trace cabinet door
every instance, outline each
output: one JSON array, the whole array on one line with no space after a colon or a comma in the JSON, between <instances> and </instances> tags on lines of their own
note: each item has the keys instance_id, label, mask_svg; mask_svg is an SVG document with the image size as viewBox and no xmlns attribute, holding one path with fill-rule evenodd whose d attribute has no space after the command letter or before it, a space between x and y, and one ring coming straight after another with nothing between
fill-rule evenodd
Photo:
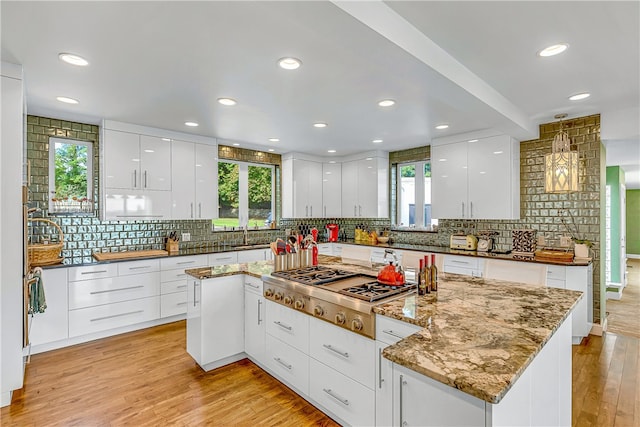
<instances>
[{"instance_id":1,"label":"cabinet door","mask_svg":"<svg viewBox=\"0 0 640 427\"><path fill-rule=\"evenodd\" d=\"M293 162L293 213L294 217L310 217L309 211L310 189L309 185L310 181L309 176L312 168L315 162L295 159Z\"/></svg>"},{"instance_id":2,"label":"cabinet door","mask_svg":"<svg viewBox=\"0 0 640 427\"><path fill-rule=\"evenodd\" d=\"M470 218L497 219L509 219L512 215L512 173L510 136L495 136L468 143L468 201L469 205L468 212Z\"/></svg>"},{"instance_id":3,"label":"cabinet door","mask_svg":"<svg viewBox=\"0 0 640 427\"><path fill-rule=\"evenodd\" d=\"M357 217L378 218L378 162L377 158L367 158L362 160L358 161L358 204Z\"/></svg>"},{"instance_id":4,"label":"cabinet door","mask_svg":"<svg viewBox=\"0 0 640 427\"><path fill-rule=\"evenodd\" d=\"M201 363L202 343L202 339L201 298L202 282L193 278L189 278L187 284L187 322L186 341L187 351L197 363Z\"/></svg>"},{"instance_id":5,"label":"cabinet door","mask_svg":"<svg viewBox=\"0 0 640 427\"><path fill-rule=\"evenodd\" d=\"M307 203L309 207L308 217L323 217L323 198L322 200L323 192L322 179L323 175L322 164L315 162L307 162L307 175L309 180L307 198Z\"/></svg>"},{"instance_id":6,"label":"cabinet door","mask_svg":"<svg viewBox=\"0 0 640 427\"><path fill-rule=\"evenodd\" d=\"M261 363L265 363L265 300L262 296L250 291L245 291L244 322L244 338L245 352L254 359Z\"/></svg>"},{"instance_id":7,"label":"cabinet door","mask_svg":"<svg viewBox=\"0 0 640 427\"><path fill-rule=\"evenodd\" d=\"M393 426L393 363L382 356L382 351L389 345L380 341L376 341L375 400L376 426Z\"/></svg>"},{"instance_id":8,"label":"cabinet door","mask_svg":"<svg viewBox=\"0 0 640 427\"><path fill-rule=\"evenodd\" d=\"M342 199L341 208L343 217L358 217L358 161L350 161L342 163Z\"/></svg>"},{"instance_id":9,"label":"cabinet door","mask_svg":"<svg viewBox=\"0 0 640 427\"><path fill-rule=\"evenodd\" d=\"M341 195L342 187L342 169L340 163L324 163L322 166L322 199L323 205L322 210L322 214L315 216L332 217L339 217L342 215L341 206L342 199Z\"/></svg>"},{"instance_id":10,"label":"cabinet door","mask_svg":"<svg viewBox=\"0 0 640 427\"><path fill-rule=\"evenodd\" d=\"M30 317L29 340L32 345L37 345L60 340L68 338L68 311L67 278L68 268L45 269L42 276L46 294L47 308L44 313L37 313Z\"/></svg>"},{"instance_id":11,"label":"cabinet door","mask_svg":"<svg viewBox=\"0 0 640 427\"><path fill-rule=\"evenodd\" d=\"M104 164L104 187L109 188L128 189L141 188L140 157L140 142L139 135L130 133L105 129L104 134L103 148Z\"/></svg>"},{"instance_id":12,"label":"cabinet door","mask_svg":"<svg viewBox=\"0 0 640 427\"><path fill-rule=\"evenodd\" d=\"M199 219L212 219L218 217L218 168L217 162L218 152L217 146L213 145L195 144L195 155L196 159L195 166L195 205L194 207L195 217Z\"/></svg>"},{"instance_id":13,"label":"cabinet door","mask_svg":"<svg viewBox=\"0 0 640 427\"><path fill-rule=\"evenodd\" d=\"M456 143L431 147L432 189L432 217L437 218L468 218L467 196L468 192L467 183L467 142Z\"/></svg>"},{"instance_id":14,"label":"cabinet door","mask_svg":"<svg viewBox=\"0 0 640 427\"><path fill-rule=\"evenodd\" d=\"M195 218L195 176L196 174L194 166L195 158L195 144L188 142L174 140L171 143L171 153L172 169L171 180L172 184L171 209L171 219L191 219Z\"/></svg>"},{"instance_id":15,"label":"cabinet door","mask_svg":"<svg viewBox=\"0 0 640 427\"><path fill-rule=\"evenodd\" d=\"M171 190L171 146L170 141L161 138L142 135L140 137L140 168L142 174L141 181L141 188L147 190Z\"/></svg>"}]
</instances>

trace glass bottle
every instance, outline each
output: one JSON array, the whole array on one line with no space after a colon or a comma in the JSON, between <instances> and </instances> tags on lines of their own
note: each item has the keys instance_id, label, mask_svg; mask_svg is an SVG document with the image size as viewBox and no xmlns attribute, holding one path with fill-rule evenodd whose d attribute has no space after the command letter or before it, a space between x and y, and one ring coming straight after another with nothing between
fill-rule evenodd
<instances>
[{"instance_id":1,"label":"glass bottle","mask_svg":"<svg viewBox=\"0 0 640 427\"><path fill-rule=\"evenodd\" d=\"M431 290L434 292L436 292L438 288L437 280L438 274L438 270L436 266L435 254L431 254L430 278Z\"/></svg>"}]
</instances>

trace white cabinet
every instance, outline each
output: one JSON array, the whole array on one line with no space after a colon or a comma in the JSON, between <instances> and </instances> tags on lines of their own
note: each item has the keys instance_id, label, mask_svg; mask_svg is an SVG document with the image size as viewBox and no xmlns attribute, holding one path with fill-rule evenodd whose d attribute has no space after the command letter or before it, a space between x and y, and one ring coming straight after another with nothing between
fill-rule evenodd
<instances>
[{"instance_id":1,"label":"white cabinet","mask_svg":"<svg viewBox=\"0 0 640 427\"><path fill-rule=\"evenodd\" d=\"M322 213L322 217L340 217L342 214L341 202L342 202L341 194L342 190L342 167L340 163L322 163L322 204L323 202Z\"/></svg>"},{"instance_id":2,"label":"white cabinet","mask_svg":"<svg viewBox=\"0 0 640 427\"><path fill-rule=\"evenodd\" d=\"M309 394L309 356L305 353L268 333L266 335L266 358L267 368L279 379L292 388L299 394L306 396ZM270 307L267 307L268 314Z\"/></svg>"},{"instance_id":3,"label":"white cabinet","mask_svg":"<svg viewBox=\"0 0 640 427\"><path fill-rule=\"evenodd\" d=\"M185 314L187 310L187 275L184 270L207 266L207 255L194 255L196 256L168 257L160 259L160 317L163 318L172 316Z\"/></svg>"},{"instance_id":4,"label":"white cabinet","mask_svg":"<svg viewBox=\"0 0 640 427\"><path fill-rule=\"evenodd\" d=\"M153 190L160 190L167 191L171 189L171 153L170 142L162 138L108 129L104 129L103 145L105 188Z\"/></svg>"},{"instance_id":5,"label":"white cabinet","mask_svg":"<svg viewBox=\"0 0 640 427\"><path fill-rule=\"evenodd\" d=\"M471 256L444 255L443 270L446 273L452 273L466 275L474 277L483 277L484 267L484 261L483 259Z\"/></svg>"},{"instance_id":6,"label":"white cabinet","mask_svg":"<svg viewBox=\"0 0 640 427\"><path fill-rule=\"evenodd\" d=\"M577 304L572 313L572 341L574 345L580 344L581 340L589 334L592 324L592 265L586 266L572 266L548 265L546 285L550 287L573 290L583 292L583 297Z\"/></svg>"},{"instance_id":7,"label":"white cabinet","mask_svg":"<svg viewBox=\"0 0 640 427\"><path fill-rule=\"evenodd\" d=\"M57 268L53 269L45 269L42 276L47 304L47 307L44 313L37 313L29 317L30 326L29 329L29 342L33 345L37 345L62 340L68 338L68 307L67 284L67 268Z\"/></svg>"},{"instance_id":8,"label":"white cabinet","mask_svg":"<svg viewBox=\"0 0 640 427\"><path fill-rule=\"evenodd\" d=\"M374 157L368 157L357 160L343 162L342 167L342 217L356 217L381 218L388 217L388 158Z\"/></svg>"},{"instance_id":9,"label":"white cabinet","mask_svg":"<svg viewBox=\"0 0 640 427\"><path fill-rule=\"evenodd\" d=\"M209 370L240 359L244 351L244 292L243 275L234 275L202 280L189 280L187 294L187 351L204 370Z\"/></svg>"},{"instance_id":10,"label":"white cabinet","mask_svg":"<svg viewBox=\"0 0 640 427\"><path fill-rule=\"evenodd\" d=\"M283 159L282 170L282 182L283 190L282 195L283 217L321 217L323 205L322 200L322 163L314 161L296 158L292 157Z\"/></svg>"},{"instance_id":11,"label":"white cabinet","mask_svg":"<svg viewBox=\"0 0 640 427\"><path fill-rule=\"evenodd\" d=\"M259 261L264 261L270 259L269 254L272 254L271 249L251 249L247 250L242 250L237 252L237 263L245 263Z\"/></svg>"},{"instance_id":12,"label":"white cabinet","mask_svg":"<svg viewBox=\"0 0 640 427\"><path fill-rule=\"evenodd\" d=\"M245 300L244 311L244 338L245 352L255 361L261 364L266 364L266 352L265 299L262 294L263 284L261 279L246 275L244 277Z\"/></svg>"},{"instance_id":13,"label":"white cabinet","mask_svg":"<svg viewBox=\"0 0 640 427\"><path fill-rule=\"evenodd\" d=\"M431 145L432 167L432 215L436 218L514 219L520 219L519 184L520 180L519 161L519 143L509 136L501 135L456 142Z\"/></svg>"},{"instance_id":14,"label":"white cabinet","mask_svg":"<svg viewBox=\"0 0 640 427\"><path fill-rule=\"evenodd\" d=\"M208 266L216 266L234 264L238 263L238 252L221 252L219 253L212 253L208 255Z\"/></svg>"},{"instance_id":15,"label":"white cabinet","mask_svg":"<svg viewBox=\"0 0 640 427\"><path fill-rule=\"evenodd\" d=\"M309 321L310 317L305 314L296 311L290 308L268 301L267 302L266 320L267 320L266 330L269 335L273 336L306 354L309 352Z\"/></svg>"},{"instance_id":16,"label":"white cabinet","mask_svg":"<svg viewBox=\"0 0 640 427\"><path fill-rule=\"evenodd\" d=\"M217 146L175 140L171 141L172 162L172 188L171 215L172 219L208 219L217 217Z\"/></svg>"},{"instance_id":17,"label":"white cabinet","mask_svg":"<svg viewBox=\"0 0 640 427\"><path fill-rule=\"evenodd\" d=\"M153 297L130 300L69 311L69 337L74 337L87 334L131 325L157 319L159 316L159 296L153 296Z\"/></svg>"}]
</instances>

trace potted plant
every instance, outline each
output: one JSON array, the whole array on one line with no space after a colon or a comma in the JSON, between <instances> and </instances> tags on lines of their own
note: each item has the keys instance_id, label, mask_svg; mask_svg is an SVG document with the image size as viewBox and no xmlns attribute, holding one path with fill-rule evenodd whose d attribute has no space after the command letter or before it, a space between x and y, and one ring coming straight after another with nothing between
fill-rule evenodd
<instances>
[{"instance_id":1,"label":"potted plant","mask_svg":"<svg viewBox=\"0 0 640 427\"><path fill-rule=\"evenodd\" d=\"M577 258L589 258L589 250L593 243L588 239L582 239L578 237L578 230L574 220L573 216L569 210L564 210L568 215L570 219L571 224L568 224L564 216L562 218L562 222L569 233L574 244L574 256Z\"/></svg>"}]
</instances>

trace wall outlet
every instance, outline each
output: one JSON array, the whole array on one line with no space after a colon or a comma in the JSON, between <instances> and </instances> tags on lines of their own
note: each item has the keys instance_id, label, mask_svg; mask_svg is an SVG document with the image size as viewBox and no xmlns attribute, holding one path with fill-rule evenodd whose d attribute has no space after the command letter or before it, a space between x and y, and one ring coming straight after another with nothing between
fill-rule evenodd
<instances>
[{"instance_id":1,"label":"wall outlet","mask_svg":"<svg viewBox=\"0 0 640 427\"><path fill-rule=\"evenodd\" d=\"M189 242L191 240L191 236L190 233L181 233L181 240L184 242Z\"/></svg>"}]
</instances>

